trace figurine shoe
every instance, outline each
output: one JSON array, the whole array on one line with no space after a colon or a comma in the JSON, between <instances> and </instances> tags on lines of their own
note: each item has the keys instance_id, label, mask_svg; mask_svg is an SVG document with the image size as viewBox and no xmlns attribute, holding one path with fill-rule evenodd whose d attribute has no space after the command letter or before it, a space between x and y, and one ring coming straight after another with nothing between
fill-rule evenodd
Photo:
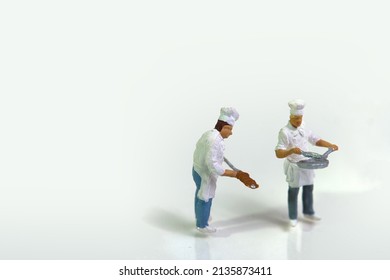
<instances>
[{"instance_id":1,"label":"figurine shoe","mask_svg":"<svg viewBox=\"0 0 390 280\"><path fill-rule=\"evenodd\" d=\"M203 228L197 227L197 230L202 233L210 234L211 233L215 233L217 231L216 228L214 228L210 226L207 226Z\"/></svg>"},{"instance_id":2,"label":"figurine shoe","mask_svg":"<svg viewBox=\"0 0 390 280\"><path fill-rule=\"evenodd\" d=\"M314 215L306 215L305 213L304 217L305 219L312 222L316 222L321 220L321 217L317 216L313 214Z\"/></svg>"},{"instance_id":3,"label":"figurine shoe","mask_svg":"<svg viewBox=\"0 0 390 280\"><path fill-rule=\"evenodd\" d=\"M291 227L295 227L296 226L298 221L296 220L298 219L290 219L290 225Z\"/></svg>"}]
</instances>

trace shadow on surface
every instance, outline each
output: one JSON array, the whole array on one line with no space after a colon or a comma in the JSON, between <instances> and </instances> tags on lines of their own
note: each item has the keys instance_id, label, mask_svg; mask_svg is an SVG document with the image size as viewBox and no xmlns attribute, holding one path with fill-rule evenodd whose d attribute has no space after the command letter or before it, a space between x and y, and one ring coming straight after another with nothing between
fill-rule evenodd
<instances>
[{"instance_id":1,"label":"shadow on surface","mask_svg":"<svg viewBox=\"0 0 390 280\"><path fill-rule=\"evenodd\" d=\"M277 227L286 232L289 230L289 226L288 221L285 217L285 208L275 208L265 212L248 214L230 219L217 221L211 224L219 229L218 230L217 233L212 236L219 237L227 237L234 234L257 230L261 230L265 228Z\"/></svg>"},{"instance_id":2,"label":"shadow on surface","mask_svg":"<svg viewBox=\"0 0 390 280\"><path fill-rule=\"evenodd\" d=\"M178 213L168 211L164 209L158 208L152 208L145 217L145 221L149 224L162 230L185 235L190 235L188 236L194 235L194 221L188 220L185 216Z\"/></svg>"}]
</instances>

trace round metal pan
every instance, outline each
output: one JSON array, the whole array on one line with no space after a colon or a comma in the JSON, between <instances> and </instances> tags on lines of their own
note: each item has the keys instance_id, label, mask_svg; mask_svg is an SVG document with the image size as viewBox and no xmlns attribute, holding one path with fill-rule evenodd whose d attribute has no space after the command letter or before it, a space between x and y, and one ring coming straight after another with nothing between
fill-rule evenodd
<instances>
[{"instance_id":1,"label":"round metal pan","mask_svg":"<svg viewBox=\"0 0 390 280\"><path fill-rule=\"evenodd\" d=\"M297 162L298 167L305 169L319 169L326 168L329 164L329 160L325 159L318 159L312 158L310 159L304 160Z\"/></svg>"},{"instance_id":2,"label":"round metal pan","mask_svg":"<svg viewBox=\"0 0 390 280\"><path fill-rule=\"evenodd\" d=\"M312 152L302 152L302 156L309 157L309 159L297 162L298 167L305 169L320 169L325 168L329 165L329 161L327 158L330 153L334 151L332 148L329 148L327 152L326 152L322 155Z\"/></svg>"}]
</instances>

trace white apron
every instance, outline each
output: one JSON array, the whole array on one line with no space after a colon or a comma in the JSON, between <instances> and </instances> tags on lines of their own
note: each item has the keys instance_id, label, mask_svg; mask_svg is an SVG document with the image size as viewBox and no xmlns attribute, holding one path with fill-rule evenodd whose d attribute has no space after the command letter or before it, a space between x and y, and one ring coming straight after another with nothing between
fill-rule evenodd
<instances>
[{"instance_id":1,"label":"white apron","mask_svg":"<svg viewBox=\"0 0 390 280\"><path fill-rule=\"evenodd\" d=\"M311 169L303 169L299 167L296 163L292 162L287 159L285 159L284 164L284 172L286 176L286 182L288 182L289 186L295 188L297 188L306 185L311 185L313 184L315 175L313 170Z\"/></svg>"}]
</instances>

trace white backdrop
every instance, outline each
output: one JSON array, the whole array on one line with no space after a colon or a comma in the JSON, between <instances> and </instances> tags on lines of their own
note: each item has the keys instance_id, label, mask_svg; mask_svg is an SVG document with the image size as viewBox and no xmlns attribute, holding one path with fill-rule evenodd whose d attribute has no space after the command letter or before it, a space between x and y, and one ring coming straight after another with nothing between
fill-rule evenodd
<instances>
[{"instance_id":1,"label":"white backdrop","mask_svg":"<svg viewBox=\"0 0 390 280\"><path fill-rule=\"evenodd\" d=\"M1 49L0 56L1 175L0 200L1 248L0 257L4 259L55 258L141 258L199 258L199 254L186 253L180 245L187 243L174 234L186 231L193 224L192 205L194 187L191 176L192 155L196 142L202 133L214 126L221 106L233 106L241 113L232 136L226 142L226 155L234 164L247 171L262 185L261 189L254 191L243 189L237 181L221 177L214 207L222 215L242 212L250 215L260 205L264 213L278 207L285 211L285 185L281 161L273 156L278 132L288 121L288 101L296 97L306 100L305 120L307 125L324 139L339 145L340 151L330 155L330 168L316 172L316 194L322 197L376 197L371 200L363 200L365 207L375 206L387 193L385 181L390 164L386 113L390 103L389 90L390 39L387 35L389 23L386 1L304 1L174 1L69 1L60 4L47 1L1 3L0 12ZM289 258L292 254L256 255L239 254L240 244L234 254L237 258ZM322 255L306 254L306 258L338 258L337 254ZM390 255L372 255L361 253L358 258L386 258ZM323 212L331 211L328 205L322 205Z\"/></svg>"}]
</instances>

